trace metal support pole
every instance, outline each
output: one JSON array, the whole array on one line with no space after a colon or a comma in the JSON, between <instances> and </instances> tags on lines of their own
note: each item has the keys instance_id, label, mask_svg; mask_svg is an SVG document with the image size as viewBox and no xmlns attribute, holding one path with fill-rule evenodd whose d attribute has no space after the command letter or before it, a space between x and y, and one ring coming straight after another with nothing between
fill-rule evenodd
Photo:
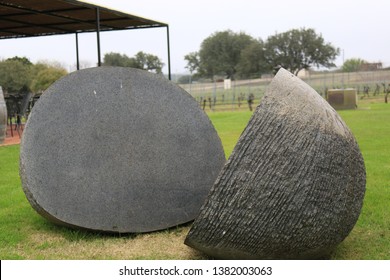
<instances>
[{"instance_id":1,"label":"metal support pole","mask_svg":"<svg viewBox=\"0 0 390 280\"><path fill-rule=\"evenodd\" d=\"M78 38L78 34L76 31L75 35L76 39L76 56L77 66L77 70L80 70L79 55L79 49Z\"/></svg>"},{"instance_id":2,"label":"metal support pole","mask_svg":"<svg viewBox=\"0 0 390 280\"><path fill-rule=\"evenodd\" d=\"M97 43L98 61L98 65L100 68L101 64L101 59L100 42L100 11L98 6L96 9L96 20L97 38Z\"/></svg>"},{"instance_id":3,"label":"metal support pole","mask_svg":"<svg viewBox=\"0 0 390 280\"><path fill-rule=\"evenodd\" d=\"M166 26L167 30L167 42L168 58L168 79L171 80L171 67L170 50L170 42L169 31L169 27L168 25Z\"/></svg>"}]
</instances>

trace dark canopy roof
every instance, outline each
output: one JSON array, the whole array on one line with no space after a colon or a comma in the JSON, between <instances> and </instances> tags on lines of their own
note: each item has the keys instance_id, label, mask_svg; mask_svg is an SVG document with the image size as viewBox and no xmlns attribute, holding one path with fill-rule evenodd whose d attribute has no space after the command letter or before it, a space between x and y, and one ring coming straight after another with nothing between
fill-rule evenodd
<instances>
[{"instance_id":1,"label":"dark canopy roof","mask_svg":"<svg viewBox=\"0 0 390 280\"><path fill-rule=\"evenodd\" d=\"M87 32L92 32L97 31L97 8L99 12L100 31L106 31L132 29L140 28L167 27L167 24L113 10L87 3L73 0L0 0L0 39L41 36Z\"/></svg>"},{"instance_id":2,"label":"dark canopy roof","mask_svg":"<svg viewBox=\"0 0 390 280\"><path fill-rule=\"evenodd\" d=\"M73 0L0 0L0 39L22 38L40 36L67 34L76 34L77 69L79 69L78 44L78 33L89 32L97 32L98 66L101 66L100 49L100 39L99 32L104 31L125 30L143 28L166 27L167 35L168 61L168 78L171 79L170 55L169 36L169 28L168 24L117 11L89 3Z\"/></svg>"}]
</instances>

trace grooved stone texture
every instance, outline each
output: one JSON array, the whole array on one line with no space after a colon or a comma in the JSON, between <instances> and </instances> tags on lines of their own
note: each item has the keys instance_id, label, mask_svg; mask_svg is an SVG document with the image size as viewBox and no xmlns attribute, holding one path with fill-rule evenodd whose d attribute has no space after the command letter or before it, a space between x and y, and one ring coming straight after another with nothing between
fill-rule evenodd
<instances>
[{"instance_id":1,"label":"grooved stone texture","mask_svg":"<svg viewBox=\"0 0 390 280\"><path fill-rule=\"evenodd\" d=\"M1 145L4 141L6 136L7 124L7 109L6 104L4 98L3 92L1 86L0 87L0 143Z\"/></svg>"},{"instance_id":2,"label":"grooved stone texture","mask_svg":"<svg viewBox=\"0 0 390 280\"><path fill-rule=\"evenodd\" d=\"M302 259L327 257L330 251L347 236L355 225L361 210L365 191L365 169L363 159L358 146L352 134L335 110L309 86L286 70L281 69L271 83L261 103L256 110L240 138L233 152L218 177L208 196L185 241L186 244L217 258L236 259Z\"/></svg>"},{"instance_id":3,"label":"grooved stone texture","mask_svg":"<svg viewBox=\"0 0 390 280\"><path fill-rule=\"evenodd\" d=\"M35 210L50 221L69 226L107 232L145 232L163 229L193 220L198 212L225 161L222 145L214 127L193 98L183 90L161 76L135 69L115 67L99 67L74 72L56 82L43 94L30 115L22 138L20 161L20 173L25 194Z\"/></svg>"}]
</instances>

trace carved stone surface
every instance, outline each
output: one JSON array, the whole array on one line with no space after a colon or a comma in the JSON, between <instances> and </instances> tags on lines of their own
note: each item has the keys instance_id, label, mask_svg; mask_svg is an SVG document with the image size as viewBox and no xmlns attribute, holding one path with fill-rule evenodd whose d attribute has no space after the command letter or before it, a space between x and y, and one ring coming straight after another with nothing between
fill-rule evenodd
<instances>
[{"instance_id":1,"label":"carved stone surface","mask_svg":"<svg viewBox=\"0 0 390 280\"><path fill-rule=\"evenodd\" d=\"M6 104L4 98L3 92L1 86L0 87L0 144L2 144L5 139L6 135L7 123L7 109Z\"/></svg>"},{"instance_id":2,"label":"carved stone surface","mask_svg":"<svg viewBox=\"0 0 390 280\"><path fill-rule=\"evenodd\" d=\"M309 86L286 70L281 69L271 83L261 103L257 108L240 138L232 154L218 177L207 198L184 243L217 258L233 259L237 258L252 259L294 259L323 258L350 233L356 222L361 211L365 190L365 169L363 159L358 146L352 134L335 110Z\"/></svg>"},{"instance_id":3,"label":"carved stone surface","mask_svg":"<svg viewBox=\"0 0 390 280\"><path fill-rule=\"evenodd\" d=\"M75 227L108 232L145 232L163 229L193 220L198 212L225 161L222 145L214 127L193 98L183 90L161 76L135 69L114 67L103 67L83 70L69 74L52 85L34 107L26 125L21 144L20 171L23 188L30 203L37 212L48 219L57 223Z\"/></svg>"}]
</instances>

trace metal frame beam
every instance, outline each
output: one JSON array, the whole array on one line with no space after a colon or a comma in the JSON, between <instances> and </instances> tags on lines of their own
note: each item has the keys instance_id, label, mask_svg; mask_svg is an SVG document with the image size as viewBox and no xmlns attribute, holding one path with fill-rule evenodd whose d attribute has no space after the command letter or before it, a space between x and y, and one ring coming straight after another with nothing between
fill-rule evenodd
<instances>
[{"instance_id":1,"label":"metal frame beam","mask_svg":"<svg viewBox=\"0 0 390 280\"><path fill-rule=\"evenodd\" d=\"M76 64L77 70L80 70L79 53L79 45L78 38L78 34L76 31L75 35L76 41Z\"/></svg>"},{"instance_id":2,"label":"metal frame beam","mask_svg":"<svg viewBox=\"0 0 390 280\"><path fill-rule=\"evenodd\" d=\"M167 55L168 59L168 79L171 80L171 66L170 49L170 40L169 27L167 24L166 28L167 36L167 47L168 57Z\"/></svg>"},{"instance_id":3,"label":"metal frame beam","mask_svg":"<svg viewBox=\"0 0 390 280\"><path fill-rule=\"evenodd\" d=\"M98 61L98 65L100 68L101 64L101 55L100 38L100 10L98 6L96 9L96 26L97 44Z\"/></svg>"}]
</instances>

